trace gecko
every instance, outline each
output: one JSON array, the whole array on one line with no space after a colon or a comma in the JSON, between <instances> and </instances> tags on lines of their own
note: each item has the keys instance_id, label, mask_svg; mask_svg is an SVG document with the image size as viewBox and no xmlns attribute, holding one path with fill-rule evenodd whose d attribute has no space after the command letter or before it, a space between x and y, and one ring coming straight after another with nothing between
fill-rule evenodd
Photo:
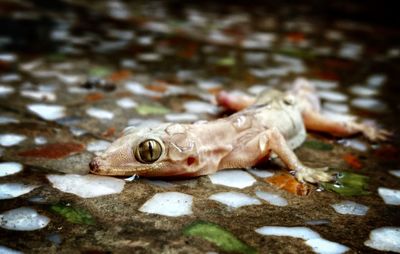
<instances>
[{"instance_id":1,"label":"gecko","mask_svg":"<svg viewBox=\"0 0 400 254\"><path fill-rule=\"evenodd\" d=\"M149 177L168 177L166 176L192 177L211 174L219 170L230 168L248 168L271 156L277 156L288 170L295 176L298 181L311 183L326 182L334 180L334 176L327 171L328 167L317 168L309 167L300 161L293 150L299 147L306 140L306 130L324 132L337 137L345 137L361 133L372 141L385 140L390 135L388 131L354 121L337 121L322 115L320 101L313 85L307 79L299 78L294 83L291 89L284 91L269 89L254 97L221 91L217 96L217 104L237 112L227 117L209 121L199 121L191 124L171 123L164 123L151 127L127 127L120 138L116 139L102 154L93 158L89 165L91 173L102 175L125 176L135 175Z\"/></svg>"}]
</instances>

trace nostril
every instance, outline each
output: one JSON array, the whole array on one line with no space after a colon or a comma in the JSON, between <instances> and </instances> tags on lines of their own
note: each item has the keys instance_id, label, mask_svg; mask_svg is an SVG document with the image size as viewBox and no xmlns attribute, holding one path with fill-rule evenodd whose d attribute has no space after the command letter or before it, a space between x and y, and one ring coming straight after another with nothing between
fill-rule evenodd
<instances>
[{"instance_id":1,"label":"nostril","mask_svg":"<svg viewBox=\"0 0 400 254\"><path fill-rule=\"evenodd\" d=\"M98 171L99 167L99 166L96 160L93 160L89 163L90 171L94 172Z\"/></svg>"}]
</instances>

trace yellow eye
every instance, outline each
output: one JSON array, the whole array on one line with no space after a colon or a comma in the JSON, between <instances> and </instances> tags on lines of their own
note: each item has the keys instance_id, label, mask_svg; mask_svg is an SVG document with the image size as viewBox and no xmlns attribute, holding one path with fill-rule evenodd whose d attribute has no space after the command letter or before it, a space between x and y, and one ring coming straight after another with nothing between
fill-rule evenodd
<instances>
[{"instance_id":1,"label":"yellow eye","mask_svg":"<svg viewBox=\"0 0 400 254\"><path fill-rule=\"evenodd\" d=\"M135 148L134 154L137 161L148 164L148 163L152 163L159 159L162 153L162 149L161 144L157 141L153 139L148 139L139 144L139 146Z\"/></svg>"}]
</instances>

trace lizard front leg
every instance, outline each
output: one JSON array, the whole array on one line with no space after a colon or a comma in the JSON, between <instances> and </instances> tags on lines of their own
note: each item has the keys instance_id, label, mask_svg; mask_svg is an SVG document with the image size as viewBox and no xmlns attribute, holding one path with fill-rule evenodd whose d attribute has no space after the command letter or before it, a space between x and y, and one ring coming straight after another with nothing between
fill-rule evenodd
<instances>
[{"instance_id":1,"label":"lizard front leg","mask_svg":"<svg viewBox=\"0 0 400 254\"><path fill-rule=\"evenodd\" d=\"M226 168L251 166L255 164L264 157L269 156L271 152L275 153L287 167L290 170L294 172L295 176L300 182L304 182L304 181L312 183L323 182L327 182L333 180L333 176L324 171L328 168L323 168L317 169L308 167L302 164L293 151L291 150L282 134L281 134L277 128L273 127L258 134L244 145L240 145L227 156L221 161L222 166Z\"/></svg>"}]
</instances>

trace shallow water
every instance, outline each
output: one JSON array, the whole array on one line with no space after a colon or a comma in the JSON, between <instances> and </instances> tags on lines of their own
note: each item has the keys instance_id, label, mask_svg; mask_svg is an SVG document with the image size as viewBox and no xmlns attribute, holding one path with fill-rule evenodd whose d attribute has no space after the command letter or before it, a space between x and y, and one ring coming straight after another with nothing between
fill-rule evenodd
<instances>
[{"instance_id":1,"label":"shallow water","mask_svg":"<svg viewBox=\"0 0 400 254\"><path fill-rule=\"evenodd\" d=\"M210 222L223 228L250 247L236 250L245 254L256 250L260 253L342 253L346 251L363 253L400 252L399 230L400 226L399 197L400 188L398 146L399 85L400 35L396 21L398 17L376 0L362 5L343 1L321 4L255 1L251 3L203 1L200 5L176 1L131 2L127 1L30 1L7 0L0 3L0 185L0 196L8 198L0 201L0 251L42 252L157 253L224 253L217 240L185 235L184 228L196 221ZM287 181L294 186L283 188L267 177L281 177L279 167L264 163L252 169L236 169L198 178L180 179L111 178L87 175L90 158L108 147L128 125L153 126L166 121L191 122L216 119L227 113L215 105L215 95L221 90L255 94L266 88L286 89L296 77L306 77L315 84L323 101L323 113L337 119L347 119L354 117L395 132L387 143L371 143L359 136L340 140L317 133L309 133L306 144L295 151L307 165L318 167L325 166L366 176L369 180L368 190L360 189L361 196L342 196L335 192L323 191L317 186L298 186L294 180ZM306 197L295 195L292 188L305 188ZM256 232L263 227L269 234Z\"/></svg>"}]
</instances>

